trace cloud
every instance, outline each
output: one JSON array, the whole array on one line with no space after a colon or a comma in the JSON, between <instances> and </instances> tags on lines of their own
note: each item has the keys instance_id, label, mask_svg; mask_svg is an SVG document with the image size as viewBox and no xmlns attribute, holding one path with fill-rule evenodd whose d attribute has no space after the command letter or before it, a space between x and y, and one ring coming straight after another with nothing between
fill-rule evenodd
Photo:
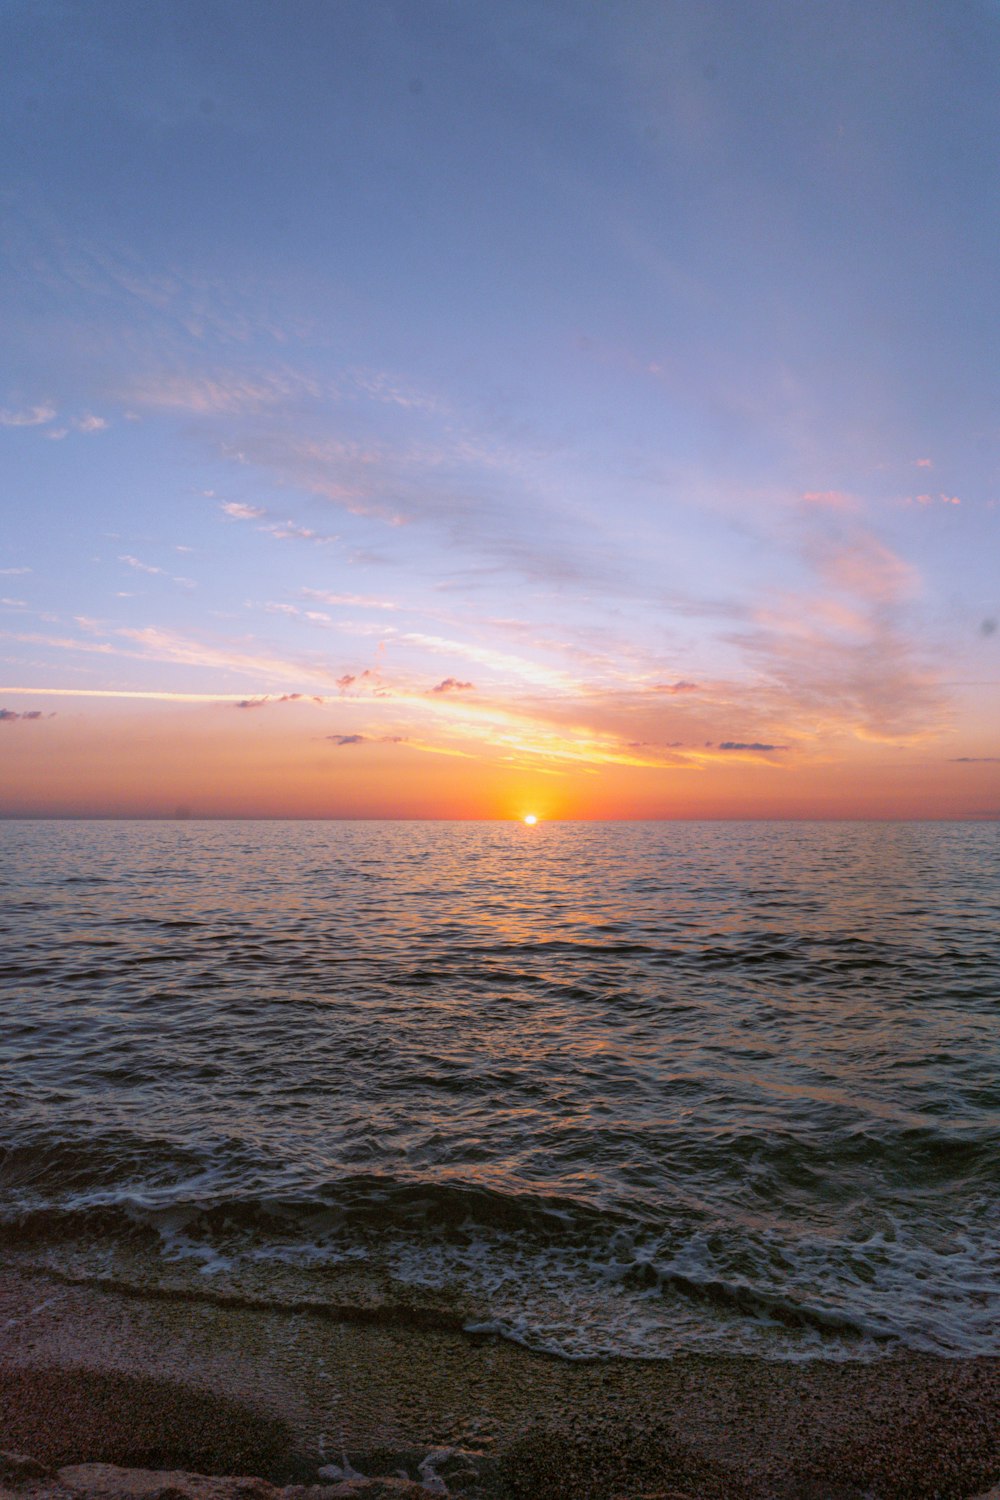
<instances>
[{"instance_id":1,"label":"cloud","mask_svg":"<svg viewBox=\"0 0 1000 1500\"><path fill-rule=\"evenodd\" d=\"M1000 756L972 757L964 756L962 757L951 757L951 763L974 764L1000 764Z\"/></svg>"},{"instance_id":2,"label":"cloud","mask_svg":"<svg viewBox=\"0 0 1000 1500\"><path fill-rule=\"evenodd\" d=\"M345 673L336 679L336 684L342 693L346 693L351 688L357 686L364 687L375 686L376 690L381 686L381 679L378 673L366 668L359 674Z\"/></svg>"},{"instance_id":3,"label":"cloud","mask_svg":"<svg viewBox=\"0 0 1000 1500\"><path fill-rule=\"evenodd\" d=\"M27 427L44 425L52 421L56 416L55 408L44 404L21 410L0 409L0 426L11 427Z\"/></svg>"},{"instance_id":4,"label":"cloud","mask_svg":"<svg viewBox=\"0 0 1000 1500\"><path fill-rule=\"evenodd\" d=\"M788 750L789 746L759 742L748 742L726 741L718 744L718 749L725 751L750 752L772 752Z\"/></svg>"},{"instance_id":5,"label":"cloud","mask_svg":"<svg viewBox=\"0 0 1000 1500\"><path fill-rule=\"evenodd\" d=\"M153 626L138 628L117 628L109 633L131 644L132 649L111 644L70 640L48 643L61 645L68 649L120 655L253 676L258 682L309 683L321 688L338 682L333 670L323 662L310 659L295 660L271 655L264 649L241 649L240 645L212 644L191 637ZM216 694L220 699L229 695Z\"/></svg>"},{"instance_id":6,"label":"cloud","mask_svg":"<svg viewBox=\"0 0 1000 1500\"><path fill-rule=\"evenodd\" d=\"M935 504L934 495L923 491L914 497L908 495L902 503L908 505L916 503L924 507ZM958 506L962 504L961 498L956 495L950 495L944 492L939 492L938 501L943 504L951 506Z\"/></svg>"},{"instance_id":7,"label":"cloud","mask_svg":"<svg viewBox=\"0 0 1000 1500\"><path fill-rule=\"evenodd\" d=\"M302 596L315 599L332 605L376 609L388 611L398 611L400 606L397 602L363 595L335 593L325 590L304 587L299 591Z\"/></svg>"},{"instance_id":8,"label":"cloud","mask_svg":"<svg viewBox=\"0 0 1000 1500\"><path fill-rule=\"evenodd\" d=\"M11 723L19 720L24 721L35 721L55 717L54 713L46 714L39 710L30 710L19 713L5 708L0 708L0 722Z\"/></svg>"},{"instance_id":9,"label":"cloud","mask_svg":"<svg viewBox=\"0 0 1000 1500\"><path fill-rule=\"evenodd\" d=\"M246 375L230 372L220 372L214 375L162 374L150 377L134 385L125 393L131 402L158 410L170 410L202 416L243 414L282 405L292 400L319 397L321 387L308 377L286 369L269 372Z\"/></svg>"},{"instance_id":10,"label":"cloud","mask_svg":"<svg viewBox=\"0 0 1000 1500\"><path fill-rule=\"evenodd\" d=\"M763 681L753 692L754 707L766 707L781 731L823 739L845 732L863 739L883 741L922 739L937 733L945 721L947 704L937 673L920 660L906 631L894 623L886 607L861 602L861 607L844 610L830 609L830 601L808 596L794 596L760 616L760 629L734 633L728 639L755 660Z\"/></svg>"},{"instance_id":11,"label":"cloud","mask_svg":"<svg viewBox=\"0 0 1000 1500\"><path fill-rule=\"evenodd\" d=\"M261 508L237 502L222 502L220 507L223 512L235 519L246 520L258 519L266 515L266 511Z\"/></svg>"},{"instance_id":12,"label":"cloud","mask_svg":"<svg viewBox=\"0 0 1000 1500\"><path fill-rule=\"evenodd\" d=\"M531 658L497 650L453 637L444 637L416 631L407 631L392 638L426 648L454 657L464 658L484 667L488 670L551 691L575 694L579 689L579 683L564 672Z\"/></svg>"},{"instance_id":13,"label":"cloud","mask_svg":"<svg viewBox=\"0 0 1000 1500\"><path fill-rule=\"evenodd\" d=\"M437 684L430 690L435 694L458 692L475 691L475 686L472 682L459 680L453 677L448 677Z\"/></svg>"},{"instance_id":14,"label":"cloud","mask_svg":"<svg viewBox=\"0 0 1000 1500\"><path fill-rule=\"evenodd\" d=\"M399 735L389 735L373 737L358 733L351 734L336 734L325 736L328 741L339 747L344 747L362 744L400 744L408 742L405 736Z\"/></svg>"},{"instance_id":15,"label":"cloud","mask_svg":"<svg viewBox=\"0 0 1000 1500\"><path fill-rule=\"evenodd\" d=\"M325 545L339 540L337 534L328 534L318 533L310 528L301 526L290 520L282 522L275 522L259 527L259 530L278 539L305 540L320 545Z\"/></svg>"},{"instance_id":16,"label":"cloud","mask_svg":"<svg viewBox=\"0 0 1000 1500\"><path fill-rule=\"evenodd\" d=\"M919 468L926 468L928 469L933 467L933 461L928 457L915 459L915 466Z\"/></svg>"},{"instance_id":17,"label":"cloud","mask_svg":"<svg viewBox=\"0 0 1000 1500\"><path fill-rule=\"evenodd\" d=\"M163 575L165 570L157 566L146 564L134 556L126 554L118 557L119 561L124 563L136 570L151 575Z\"/></svg>"},{"instance_id":18,"label":"cloud","mask_svg":"<svg viewBox=\"0 0 1000 1500\"><path fill-rule=\"evenodd\" d=\"M270 705L303 700L305 695L300 692L293 692L274 697L266 695L259 698L239 700L232 705L238 709L255 709ZM314 695L311 700L321 704L323 699Z\"/></svg>"},{"instance_id":19,"label":"cloud","mask_svg":"<svg viewBox=\"0 0 1000 1500\"><path fill-rule=\"evenodd\" d=\"M920 577L916 569L870 533L861 532L832 546L827 538L813 552L812 560L821 576L838 589L873 603L896 603L919 592Z\"/></svg>"},{"instance_id":20,"label":"cloud","mask_svg":"<svg viewBox=\"0 0 1000 1500\"><path fill-rule=\"evenodd\" d=\"M382 371L353 370L350 374L350 379L357 390L379 403L395 405L407 410L415 410L431 413L441 413L447 410L446 405L438 396L417 390L399 378Z\"/></svg>"},{"instance_id":21,"label":"cloud","mask_svg":"<svg viewBox=\"0 0 1000 1500\"><path fill-rule=\"evenodd\" d=\"M74 419L73 425L80 433L90 434L105 430L109 425L106 419L91 414L87 414L81 418Z\"/></svg>"},{"instance_id":22,"label":"cloud","mask_svg":"<svg viewBox=\"0 0 1000 1500\"><path fill-rule=\"evenodd\" d=\"M681 680L671 683L654 683L651 691L672 695L677 695L701 691L700 684L690 681Z\"/></svg>"},{"instance_id":23,"label":"cloud","mask_svg":"<svg viewBox=\"0 0 1000 1500\"><path fill-rule=\"evenodd\" d=\"M0 568L0 575L7 576L23 575L31 573L33 571L30 567L24 566L19 567L14 567Z\"/></svg>"}]
</instances>

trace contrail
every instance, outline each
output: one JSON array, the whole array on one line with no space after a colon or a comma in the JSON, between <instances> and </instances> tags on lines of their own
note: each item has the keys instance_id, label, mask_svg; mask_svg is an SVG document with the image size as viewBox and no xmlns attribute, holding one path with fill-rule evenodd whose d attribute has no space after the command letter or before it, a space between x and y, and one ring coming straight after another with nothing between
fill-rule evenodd
<instances>
[{"instance_id":1,"label":"contrail","mask_svg":"<svg viewBox=\"0 0 1000 1500\"><path fill-rule=\"evenodd\" d=\"M254 694L246 691L237 693L197 693L148 690L117 690L12 686L0 686L0 693L30 695L100 698L200 702L220 702L241 701ZM255 696L264 697L268 695L262 691Z\"/></svg>"}]
</instances>

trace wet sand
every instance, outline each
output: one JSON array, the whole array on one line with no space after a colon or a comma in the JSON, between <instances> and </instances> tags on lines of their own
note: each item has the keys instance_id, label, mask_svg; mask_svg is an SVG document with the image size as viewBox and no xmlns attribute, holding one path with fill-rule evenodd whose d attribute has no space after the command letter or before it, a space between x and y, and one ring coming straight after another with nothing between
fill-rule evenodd
<instances>
[{"instance_id":1,"label":"wet sand","mask_svg":"<svg viewBox=\"0 0 1000 1500\"><path fill-rule=\"evenodd\" d=\"M670 1361L573 1363L532 1354L502 1341L435 1330L338 1322L308 1313L280 1313L143 1297L59 1282L46 1276L4 1270L0 1274L0 1449L24 1452L52 1467L97 1462L215 1474L256 1474L279 1484L318 1482L321 1468L344 1463L367 1475L407 1471L413 1480L430 1450L452 1449L436 1470L451 1493L528 1500L608 1500L652 1495L702 1500L857 1500L866 1495L883 1500L966 1500L1000 1481L1000 1358L955 1360L910 1356L873 1363L771 1363L743 1357L682 1357Z\"/></svg>"}]
</instances>

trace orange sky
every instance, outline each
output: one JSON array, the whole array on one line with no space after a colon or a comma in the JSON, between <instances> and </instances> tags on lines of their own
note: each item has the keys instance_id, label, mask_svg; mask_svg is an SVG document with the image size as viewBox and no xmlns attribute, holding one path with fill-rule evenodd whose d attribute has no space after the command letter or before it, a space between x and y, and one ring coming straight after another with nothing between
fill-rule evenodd
<instances>
[{"instance_id":1,"label":"orange sky","mask_svg":"<svg viewBox=\"0 0 1000 1500\"><path fill-rule=\"evenodd\" d=\"M393 737L386 740L346 732L338 708L308 701L272 702L247 712L230 703L102 703L62 701L56 718L4 723L2 809L4 815L199 817L378 817L511 818L534 812L541 818L889 817L894 818L996 817L1000 811L997 765L989 760L950 760L921 746L861 744L824 758L816 754L789 761L785 753L705 749L669 764L627 764L643 755L603 742L589 750L583 734L567 738L565 745L578 760L513 752L503 745Z\"/></svg>"}]
</instances>

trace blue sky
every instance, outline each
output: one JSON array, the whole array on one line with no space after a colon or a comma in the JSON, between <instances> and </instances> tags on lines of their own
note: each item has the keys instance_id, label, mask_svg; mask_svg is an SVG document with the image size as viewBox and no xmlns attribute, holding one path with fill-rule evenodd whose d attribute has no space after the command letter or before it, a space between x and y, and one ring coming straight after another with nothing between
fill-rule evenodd
<instances>
[{"instance_id":1,"label":"blue sky","mask_svg":"<svg viewBox=\"0 0 1000 1500\"><path fill-rule=\"evenodd\" d=\"M478 776L489 811L551 782L560 812L673 814L678 784L697 785L697 810L809 812L811 785L843 810L873 813L906 781L906 810L995 815L998 792L998 183L1000 8L993 4L513 4L363 3L9 3L2 22L13 71L0 108L4 343L0 427L6 522L0 540L2 701L13 810L72 810L72 768L93 762L82 809L115 811L114 756L161 758L183 740L245 782L242 809L289 810L235 733L273 738L309 793L295 810L378 811L378 783L413 786L412 811L449 813L434 757L462 761L464 813ZM327 791L313 749L321 738L338 768ZM857 807L835 790L871 783ZM266 714L231 714L242 699L266 704Z\"/></svg>"}]
</instances>

